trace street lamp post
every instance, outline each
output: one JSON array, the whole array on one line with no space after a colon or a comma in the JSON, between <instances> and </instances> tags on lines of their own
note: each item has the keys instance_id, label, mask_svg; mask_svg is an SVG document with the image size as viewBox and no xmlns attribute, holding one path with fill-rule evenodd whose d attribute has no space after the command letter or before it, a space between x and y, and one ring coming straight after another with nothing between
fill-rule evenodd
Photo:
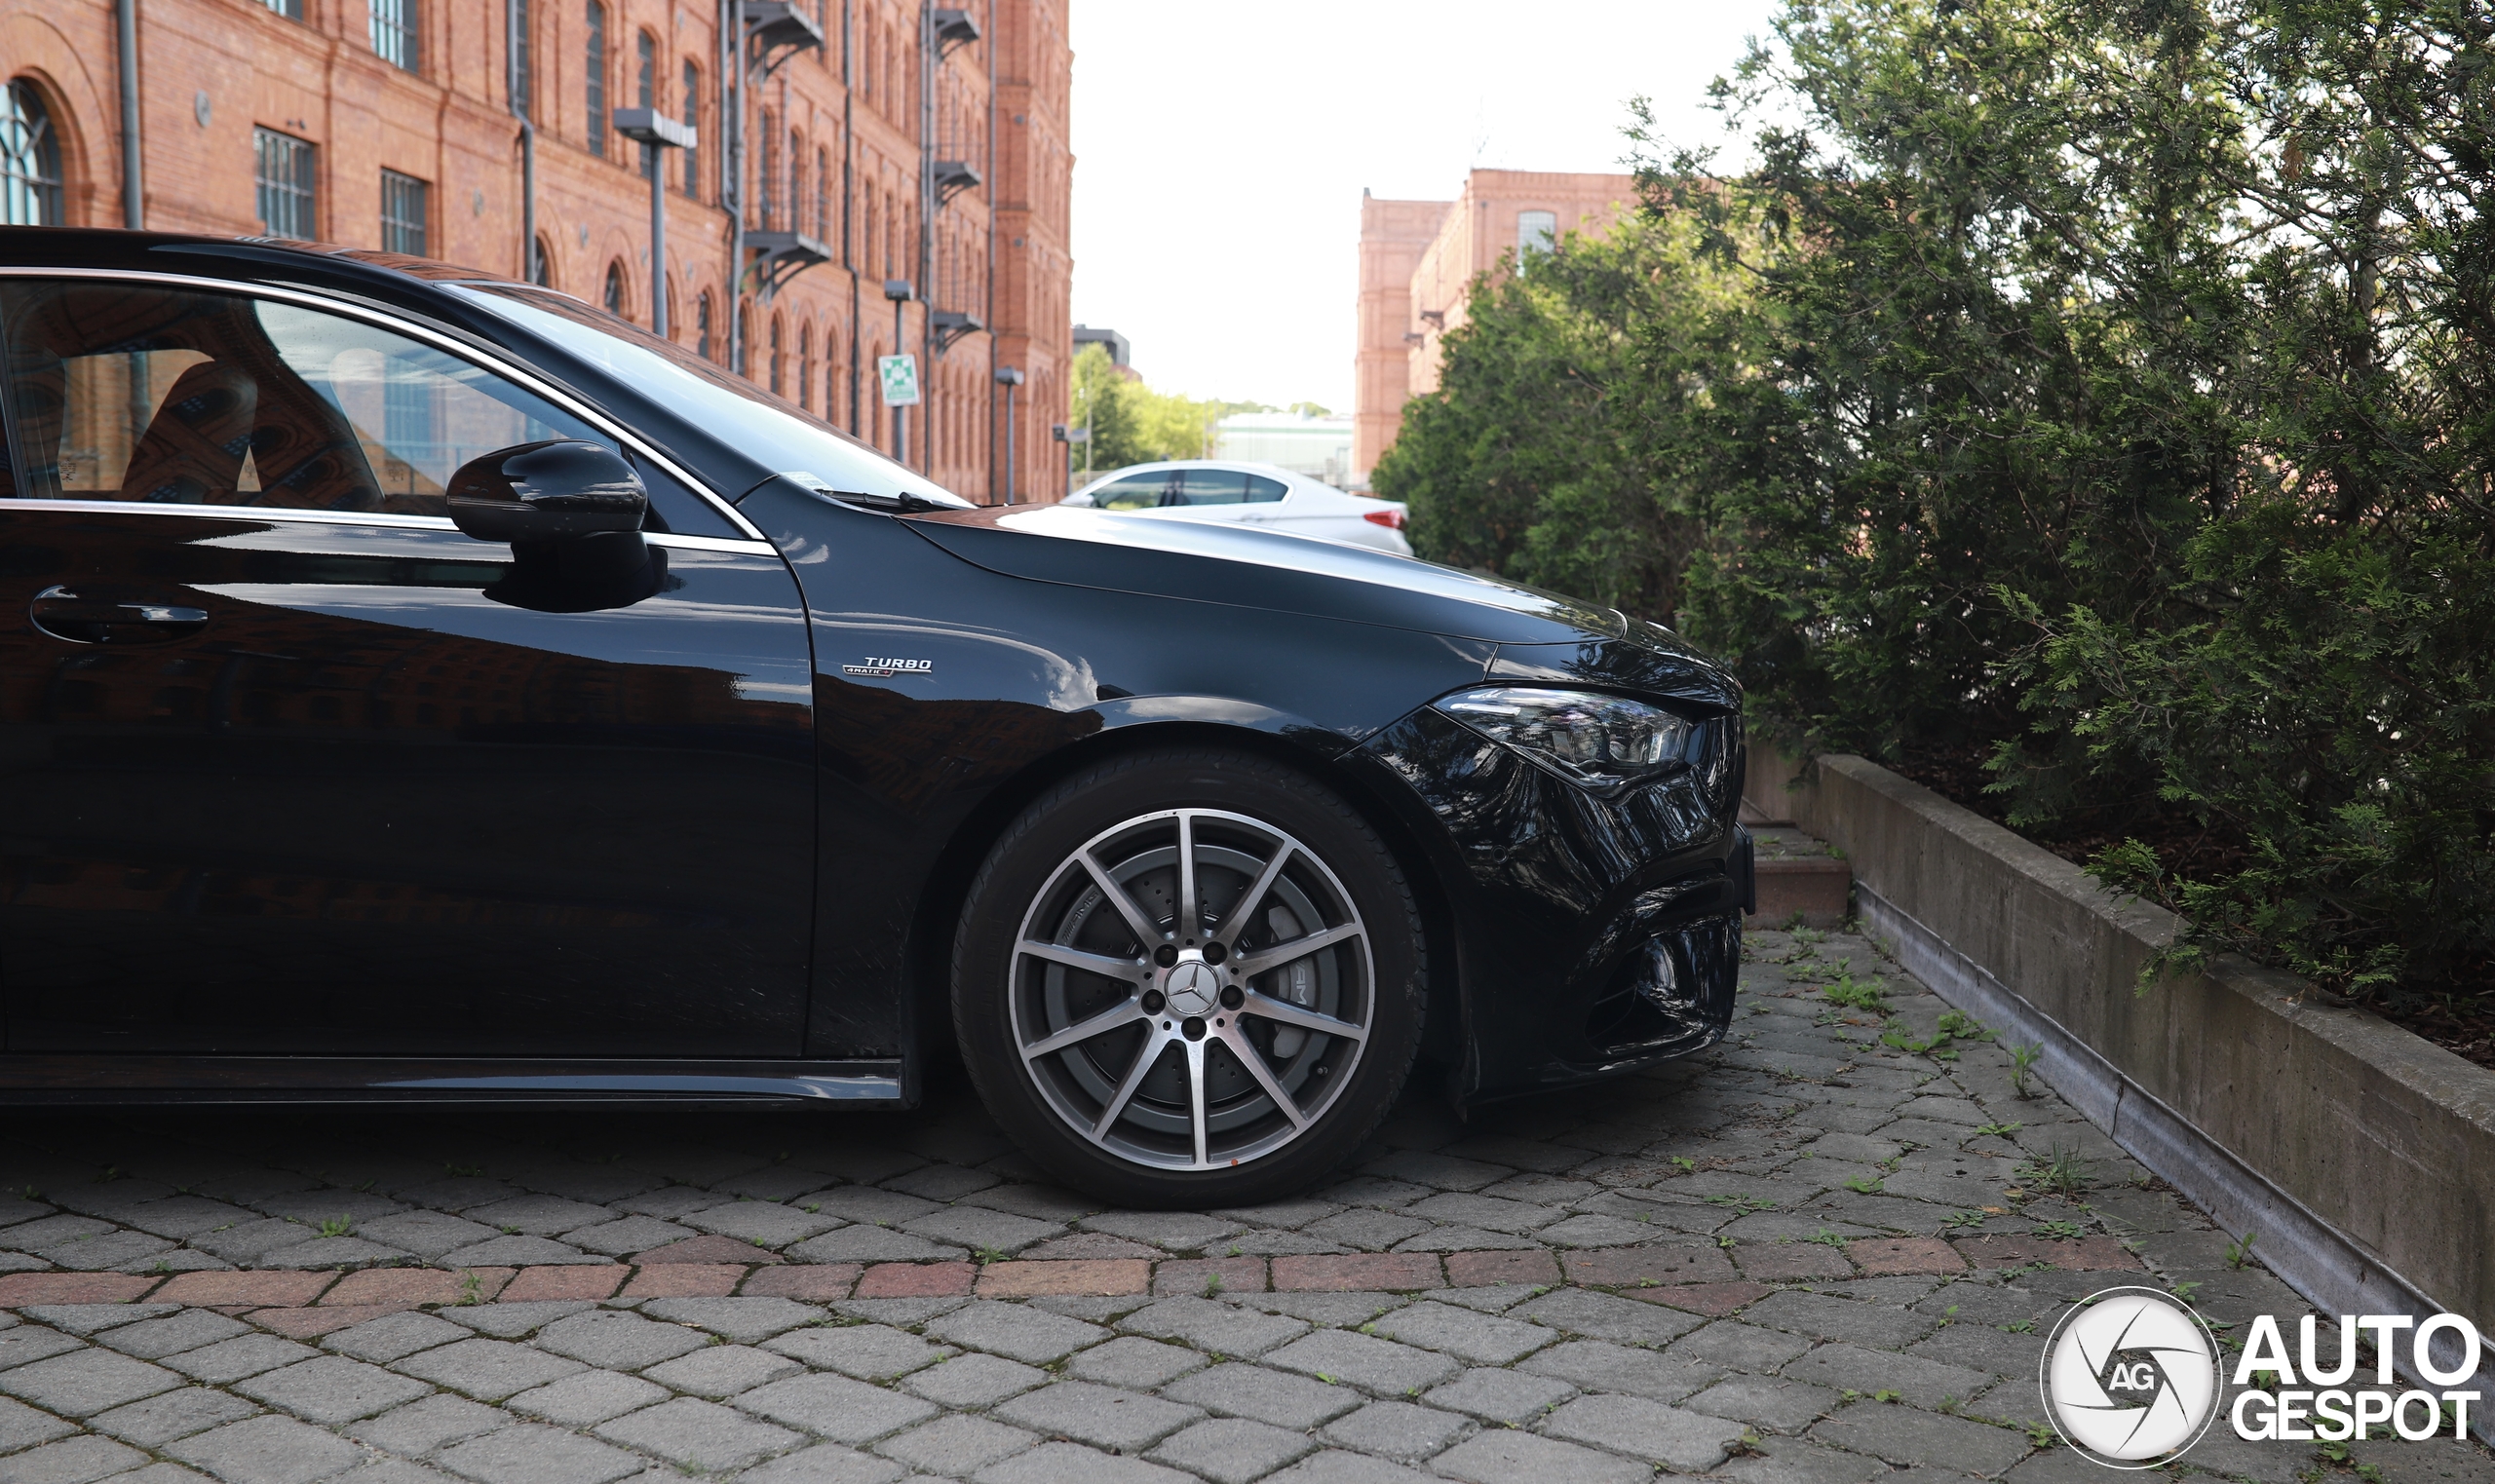
<instances>
[{"instance_id":1,"label":"street lamp post","mask_svg":"<svg viewBox=\"0 0 2495 1484\"><path fill-rule=\"evenodd\" d=\"M903 355L904 305L915 298L914 285L908 279L887 279L883 286L884 295L893 303L895 318L894 355ZM906 405L895 405L894 410L895 451L896 461L908 468Z\"/></svg>"},{"instance_id":2,"label":"street lamp post","mask_svg":"<svg viewBox=\"0 0 2495 1484\"><path fill-rule=\"evenodd\" d=\"M1023 372L1016 366L998 366L994 373L994 380L1005 388L1006 405L1006 441L1004 504L1010 506L1016 503L1017 450L1017 427L1015 411L1015 391L1026 381Z\"/></svg>"},{"instance_id":3,"label":"street lamp post","mask_svg":"<svg viewBox=\"0 0 2495 1484\"><path fill-rule=\"evenodd\" d=\"M667 149L695 147L698 133L693 126L667 116L654 108L615 109L612 124L619 135L641 142L650 184L651 223L651 296L653 332L662 338L669 337L665 276L666 240L665 229L665 181L667 172L661 163L661 152Z\"/></svg>"}]
</instances>

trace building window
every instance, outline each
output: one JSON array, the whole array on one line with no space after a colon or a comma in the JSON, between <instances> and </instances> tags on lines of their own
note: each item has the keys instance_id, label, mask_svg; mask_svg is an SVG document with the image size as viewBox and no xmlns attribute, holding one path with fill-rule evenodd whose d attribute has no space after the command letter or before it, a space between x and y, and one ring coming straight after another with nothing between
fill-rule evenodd
<instances>
[{"instance_id":1,"label":"building window","mask_svg":"<svg viewBox=\"0 0 2495 1484\"><path fill-rule=\"evenodd\" d=\"M829 182L831 178L831 164L828 148L818 148L816 163L815 192L817 239L827 244L831 241L832 235Z\"/></svg>"},{"instance_id":2,"label":"building window","mask_svg":"<svg viewBox=\"0 0 2495 1484\"><path fill-rule=\"evenodd\" d=\"M256 200L260 227L265 236L311 241L316 236L315 188L315 147L309 142L263 128L254 129Z\"/></svg>"},{"instance_id":3,"label":"building window","mask_svg":"<svg viewBox=\"0 0 2495 1484\"><path fill-rule=\"evenodd\" d=\"M605 279L603 303L607 312L620 318L626 318L626 289L623 270L620 261L610 263Z\"/></svg>"},{"instance_id":4,"label":"building window","mask_svg":"<svg viewBox=\"0 0 2495 1484\"><path fill-rule=\"evenodd\" d=\"M712 300L709 290L704 290L698 295L696 309L697 354L706 360L715 360L713 345Z\"/></svg>"},{"instance_id":5,"label":"building window","mask_svg":"<svg viewBox=\"0 0 2495 1484\"><path fill-rule=\"evenodd\" d=\"M303 20L303 9L302 0L261 0L266 9L275 14L289 19L299 21Z\"/></svg>"},{"instance_id":6,"label":"building window","mask_svg":"<svg viewBox=\"0 0 2495 1484\"><path fill-rule=\"evenodd\" d=\"M802 232L806 224L805 198L803 190L806 157L802 133L791 129L788 141L787 181L788 231Z\"/></svg>"},{"instance_id":7,"label":"building window","mask_svg":"<svg viewBox=\"0 0 2495 1484\"><path fill-rule=\"evenodd\" d=\"M521 117L533 119L532 19L530 0L509 0L508 19L511 28L512 71L510 82L513 106Z\"/></svg>"},{"instance_id":8,"label":"building window","mask_svg":"<svg viewBox=\"0 0 2495 1484\"><path fill-rule=\"evenodd\" d=\"M810 406L813 399L814 346L811 323L801 326L799 334L799 361L798 402L801 407Z\"/></svg>"},{"instance_id":9,"label":"building window","mask_svg":"<svg viewBox=\"0 0 2495 1484\"><path fill-rule=\"evenodd\" d=\"M541 286L553 287L552 269L553 248L549 240L541 237L538 242L538 248L530 281Z\"/></svg>"},{"instance_id":10,"label":"building window","mask_svg":"<svg viewBox=\"0 0 2495 1484\"><path fill-rule=\"evenodd\" d=\"M606 53L606 8L595 0L590 0L587 9L585 71L587 139L592 153L603 159L607 153Z\"/></svg>"},{"instance_id":11,"label":"building window","mask_svg":"<svg viewBox=\"0 0 2495 1484\"><path fill-rule=\"evenodd\" d=\"M0 219L11 225L64 225L61 159L58 141L52 129L48 110L31 83L21 80L10 83L0 97L0 189L5 189L5 209L0 209Z\"/></svg>"},{"instance_id":12,"label":"building window","mask_svg":"<svg viewBox=\"0 0 2495 1484\"><path fill-rule=\"evenodd\" d=\"M698 199L701 195L698 140L701 127L701 73L696 64L688 60L682 65L682 105L685 122L695 130L697 143L682 150L682 191L687 197Z\"/></svg>"},{"instance_id":13,"label":"building window","mask_svg":"<svg viewBox=\"0 0 2495 1484\"><path fill-rule=\"evenodd\" d=\"M777 125L773 114L767 108L762 114L760 133L761 157L758 174L759 195L757 228L768 231L773 227L776 206L775 193L779 169Z\"/></svg>"},{"instance_id":14,"label":"building window","mask_svg":"<svg viewBox=\"0 0 2495 1484\"><path fill-rule=\"evenodd\" d=\"M636 33L636 95L638 107L656 110L660 105L657 94L659 83L656 37L646 30ZM644 145L642 149L642 172L645 177L654 176L662 169L661 152L656 146Z\"/></svg>"},{"instance_id":15,"label":"building window","mask_svg":"<svg viewBox=\"0 0 2495 1484\"><path fill-rule=\"evenodd\" d=\"M768 378L769 388L774 395L781 395L784 391L784 364L783 342L784 321L775 315L770 324Z\"/></svg>"},{"instance_id":16,"label":"building window","mask_svg":"<svg viewBox=\"0 0 2495 1484\"><path fill-rule=\"evenodd\" d=\"M427 255L428 182L385 169L381 173L381 211L382 248L387 251L422 257Z\"/></svg>"},{"instance_id":17,"label":"building window","mask_svg":"<svg viewBox=\"0 0 2495 1484\"><path fill-rule=\"evenodd\" d=\"M1517 220L1517 254L1520 259L1530 254L1551 251L1555 242L1556 217L1554 212L1541 210L1520 211Z\"/></svg>"},{"instance_id":18,"label":"building window","mask_svg":"<svg viewBox=\"0 0 2495 1484\"><path fill-rule=\"evenodd\" d=\"M410 72L419 71L418 0L368 0L371 43L377 56L394 65Z\"/></svg>"}]
</instances>

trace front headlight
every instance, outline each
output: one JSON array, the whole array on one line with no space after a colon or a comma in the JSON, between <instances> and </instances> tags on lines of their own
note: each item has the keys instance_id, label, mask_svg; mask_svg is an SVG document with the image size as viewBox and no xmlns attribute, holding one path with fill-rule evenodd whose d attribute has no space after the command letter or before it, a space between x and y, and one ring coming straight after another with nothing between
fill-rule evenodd
<instances>
[{"instance_id":1,"label":"front headlight","mask_svg":"<svg viewBox=\"0 0 2495 1484\"><path fill-rule=\"evenodd\" d=\"M1663 708L1626 698L1596 693L1544 688L1491 687L1459 692L1435 703L1437 708L1472 729L1512 747L1593 792L1608 794L1683 765L1696 724Z\"/></svg>"}]
</instances>

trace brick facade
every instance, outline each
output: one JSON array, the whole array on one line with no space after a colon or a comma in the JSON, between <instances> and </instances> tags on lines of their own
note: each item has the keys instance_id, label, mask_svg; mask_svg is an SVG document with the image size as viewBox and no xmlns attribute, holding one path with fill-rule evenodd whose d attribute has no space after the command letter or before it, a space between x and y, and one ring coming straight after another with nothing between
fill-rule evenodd
<instances>
[{"instance_id":1,"label":"brick facade","mask_svg":"<svg viewBox=\"0 0 2495 1484\"><path fill-rule=\"evenodd\" d=\"M1529 212L1548 212L1553 234L1603 232L1634 197L1634 177L1627 174L1543 172L1475 170L1456 201L1393 201L1364 197L1362 215L1354 448L1355 482L1362 484L1400 431L1403 402L1438 388L1443 335L1464 322L1471 284L1519 248Z\"/></svg>"},{"instance_id":2,"label":"brick facade","mask_svg":"<svg viewBox=\"0 0 2495 1484\"><path fill-rule=\"evenodd\" d=\"M872 359L895 348L885 278L920 280L922 301L906 306L902 347L919 356L927 403L910 416L908 462L970 499L1002 498L1006 402L992 371L1013 364L1028 377L1015 399L1018 497L1058 493L1049 424L1065 420L1071 266L1068 0L969 0L981 36L934 67L935 157L966 161L982 178L936 211L923 257L920 234L921 10L904 0L797 0L821 23L826 44L798 53L747 90L747 229L804 232L828 244L832 258L793 276L774 297L746 292L747 375L890 452L895 437L875 385ZM508 97L508 0L147 0L138 12L144 225L157 230L248 234L263 231L255 185L255 133L268 131L313 145L314 236L346 246L385 247L385 171L423 183L425 254L518 277L524 272L519 128ZM686 345L707 344L713 359L727 359L730 217L721 208L719 0L526 0L528 78L537 143L536 218L549 283L596 303L614 274L628 318L650 321L649 199L638 148L596 124L591 81L592 31L601 31L603 109L640 106L646 55L654 105L700 130L690 192L682 154L667 155L670 334ZM61 140L64 221L75 226L124 224L115 12L112 0L0 0L0 63L39 95ZM384 60L374 42L373 8L412 18L413 68ZM929 356L929 312L968 311L987 327Z\"/></svg>"}]
</instances>

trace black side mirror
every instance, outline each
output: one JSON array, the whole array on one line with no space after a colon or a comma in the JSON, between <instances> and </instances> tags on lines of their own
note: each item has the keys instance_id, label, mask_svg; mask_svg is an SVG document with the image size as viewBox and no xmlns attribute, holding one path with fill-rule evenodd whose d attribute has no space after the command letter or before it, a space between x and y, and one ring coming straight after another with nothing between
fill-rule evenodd
<instances>
[{"instance_id":1,"label":"black side mirror","mask_svg":"<svg viewBox=\"0 0 2495 1484\"><path fill-rule=\"evenodd\" d=\"M641 530L649 498L636 473L618 453L597 444L578 439L553 439L511 446L471 460L453 474L446 492L450 517L461 531L480 540L520 544Z\"/></svg>"},{"instance_id":2,"label":"black side mirror","mask_svg":"<svg viewBox=\"0 0 2495 1484\"><path fill-rule=\"evenodd\" d=\"M461 532L480 540L510 543L516 559L510 574L483 590L490 599L542 612L579 612L625 607L651 595L667 583L664 552L647 545L640 532L648 508L648 495L637 475L620 455L600 445L574 438L515 445L472 460L453 474L446 493L450 515Z\"/></svg>"}]
</instances>

